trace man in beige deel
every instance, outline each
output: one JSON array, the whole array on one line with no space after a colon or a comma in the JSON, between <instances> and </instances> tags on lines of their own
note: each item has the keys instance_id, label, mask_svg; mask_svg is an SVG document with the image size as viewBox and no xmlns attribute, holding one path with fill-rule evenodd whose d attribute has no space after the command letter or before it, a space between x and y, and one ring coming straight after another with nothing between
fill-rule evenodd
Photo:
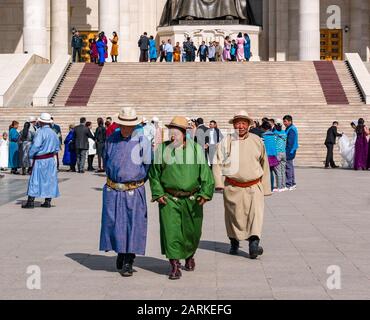
<instances>
[{"instance_id":1,"label":"man in beige deel","mask_svg":"<svg viewBox=\"0 0 370 320\"><path fill-rule=\"evenodd\" d=\"M224 192L225 219L227 234L231 242L230 254L237 255L239 247L239 241L249 240L249 258L254 259L263 254L263 248L259 245L261 237L264 212L264 197L272 194L271 192L270 171L268 159L263 141L256 135L248 132L253 122L246 111L239 111L229 123L234 125L235 132L226 136L221 142L218 147L213 167L213 173L215 178L216 190Z\"/></svg>"}]
</instances>

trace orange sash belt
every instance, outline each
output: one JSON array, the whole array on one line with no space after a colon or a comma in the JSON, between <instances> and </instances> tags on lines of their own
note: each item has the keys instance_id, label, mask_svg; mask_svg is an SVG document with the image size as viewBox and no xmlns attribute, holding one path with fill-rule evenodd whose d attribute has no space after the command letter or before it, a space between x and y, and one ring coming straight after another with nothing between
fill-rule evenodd
<instances>
[{"instance_id":1,"label":"orange sash belt","mask_svg":"<svg viewBox=\"0 0 370 320\"><path fill-rule=\"evenodd\" d=\"M230 178L226 177L226 179L225 181L229 184L235 187L246 188L248 188L253 186L261 182L262 182L262 178L260 178L256 180L248 182L245 182L245 183L234 180Z\"/></svg>"}]
</instances>

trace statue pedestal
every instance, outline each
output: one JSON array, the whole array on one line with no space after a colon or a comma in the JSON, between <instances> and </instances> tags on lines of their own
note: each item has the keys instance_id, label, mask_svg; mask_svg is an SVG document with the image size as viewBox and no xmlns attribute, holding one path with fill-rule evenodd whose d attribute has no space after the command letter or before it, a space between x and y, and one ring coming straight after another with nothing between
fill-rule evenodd
<instances>
[{"instance_id":1,"label":"statue pedestal","mask_svg":"<svg viewBox=\"0 0 370 320\"><path fill-rule=\"evenodd\" d=\"M236 39L239 32L248 33L251 40L251 52L252 54L251 61L260 61L259 46L260 35L262 30L261 27L248 25L232 24L219 24L201 25L188 23L190 24L186 24L163 27L158 27L157 42L158 46L163 39L166 43L169 38L175 47L177 41L182 46L187 37L191 37L198 49L202 41L205 41L208 46L210 41L218 41L223 46L225 37L229 35L231 39Z\"/></svg>"}]
</instances>

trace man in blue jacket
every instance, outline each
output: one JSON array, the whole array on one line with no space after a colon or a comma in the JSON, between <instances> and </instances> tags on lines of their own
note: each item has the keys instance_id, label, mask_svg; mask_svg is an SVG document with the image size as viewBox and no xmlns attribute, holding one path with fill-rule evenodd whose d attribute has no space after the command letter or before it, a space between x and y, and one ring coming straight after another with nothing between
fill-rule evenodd
<instances>
[{"instance_id":1,"label":"man in blue jacket","mask_svg":"<svg viewBox=\"0 0 370 320\"><path fill-rule=\"evenodd\" d=\"M294 160L296 156L296 153L299 147L298 142L298 131L293 123L293 119L291 115L286 115L283 119L284 124L286 128L287 140L286 152L287 156L286 175L286 185L289 190L292 191L296 189L295 173L294 164Z\"/></svg>"}]
</instances>

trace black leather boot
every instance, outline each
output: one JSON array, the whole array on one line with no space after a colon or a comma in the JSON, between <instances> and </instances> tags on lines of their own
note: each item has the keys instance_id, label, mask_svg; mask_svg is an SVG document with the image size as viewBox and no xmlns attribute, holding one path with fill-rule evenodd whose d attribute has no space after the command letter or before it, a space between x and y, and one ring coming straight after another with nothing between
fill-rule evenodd
<instances>
[{"instance_id":1,"label":"black leather boot","mask_svg":"<svg viewBox=\"0 0 370 320\"><path fill-rule=\"evenodd\" d=\"M257 237L251 237L249 240L249 255L250 259L255 259L259 256L263 254L263 249L260 245L259 247L260 239Z\"/></svg>"},{"instance_id":2,"label":"black leather boot","mask_svg":"<svg viewBox=\"0 0 370 320\"><path fill-rule=\"evenodd\" d=\"M133 265L135 257L136 257L135 254L124 254L124 263L123 268L121 274L124 277L129 277L133 276Z\"/></svg>"},{"instance_id":3,"label":"black leather boot","mask_svg":"<svg viewBox=\"0 0 370 320\"><path fill-rule=\"evenodd\" d=\"M34 202L35 198L34 197L30 197L29 195L27 202L24 204L22 206L23 209L34 209Z\"/></svg>"},{"instance_id":4,"label":"black leather boot","mask_svg":"<svg viewBox=\"0 0 370 320\"><path fill-rule=\"evenodd\" d=\"M117 257L116 264L116 266L117 270L121 271L123 269L124 259L124 254L120 253L119 253Z\"/></svg>"},{"instance_id":5,"label":"black leather boot","mask_svg":"<svg viewBox=\"0 0 370 320\"><path fill-rule=\"evenodd\" d=\"M41 205L42 208L51 208L51 198L46 198L44 203L42 204Z\"/></svg>"},{"instance_id":6,"label":"black leather boot","mask_svg":"<svg viewBox=\"0 0 370 320\"><path fill-rule=\"evenodd\" d=\"M231 247L229 253L232 255L238 255L239 245L240 247L239 241L235 239L231 238L230 239L231 243Z\"/></svg>"}]
</instances>

